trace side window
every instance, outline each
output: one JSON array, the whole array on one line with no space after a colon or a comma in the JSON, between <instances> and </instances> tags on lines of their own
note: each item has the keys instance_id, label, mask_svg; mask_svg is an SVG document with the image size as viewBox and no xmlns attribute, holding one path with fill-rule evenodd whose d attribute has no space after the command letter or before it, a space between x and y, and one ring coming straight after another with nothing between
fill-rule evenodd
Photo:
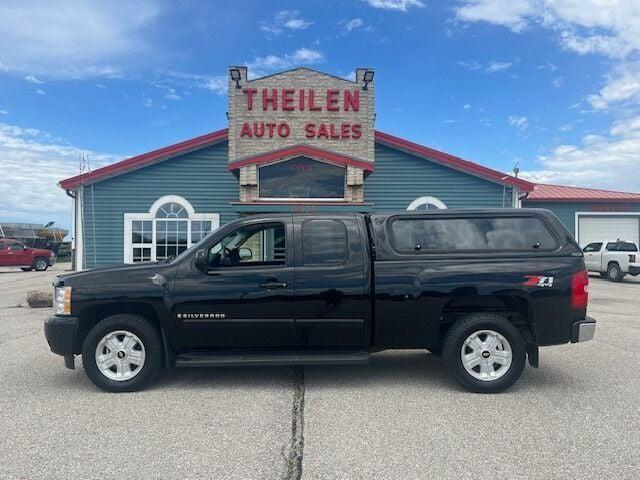
<instances>
[{"instance_id":1,"label":"side window","mask_svg":"<svg viewBox=\"0 0 640 480\"><path fill-rule=\"evenodd\" d=\"M618 249L619 251L628 252L637 252L638 250L637 246L634 243L630 242L620 242L618 245Z\"/></svg>"},{"instance_id":2,"label":"side window","mask_svg":"<svg viewBox=\"0 0 640 480\"><path fill-rule=\"evenodd\" d=\"M347 257L347 235L346 226L342 222L335 220L307 220L302 223L303 259L303 265L334 265L344 263Z\"/></svg>"},{"instance_id":3,"label":"side window","mask_svg":"<svg viewBox=\"0 0 640 480\"><path fill-rule=\"evenodd\" d=\"M279 223L249 225L242 227L227 235L220 241L210 248L208 258L209 265L213 268L247 266L271 266L284 265L286 258L286 238L284 224Z\"/></svg>"},{"instance_id":4,"label":"side window","mask_svg":"<svg viewBox=\"0 0 640 480\"><path fill-rule=\"evenodd\" d=\"M25 249L24 245L20 243L16 242L10 242L8 248L9 250L14 251L21 251Z\"/></svg>"},{"instance_id":5,"label":"side window","mask_svg":"<svg viewBox=\"0 0 640 480\"><path fill-rule=\"evenodd\" d=\"M0 241L0 250L4 250L4 242L2 241Z\"/></svg>"},{"instance_id":6,"label":"side window","mask_svg":"<svg viewBox=\"0 0 640 480\"><path fill-rule=\"evenodd\" d=\"M619 251L618 248L618 243L614 242L608 242L606 246L606 251Z\"/></svg>"},{"instance_id":7,"label":"side window","mask_svg":"<svg viewBox=\"0 0 640 480\"><path fill-rule=\"evenodd\" d=\"M391 222L393 244L397 250L411 253L435 251L445 252L456 251L518 251L553 250L557 245L556 241L542 221L535 217L483 217L479 218L400 218Z\"/></svg>"},{"instance_id":8,"label":"side window","mask_svg":"<svg viewBox=\"0 0 640 480\"><path fill-rule=\"evenodd\" d=\"M586 253L593 252L599 252L601 248L602 244L601 242L597 242L595 243L591 243L586 246L583 251Z\"/></svg>"}]
</instances>

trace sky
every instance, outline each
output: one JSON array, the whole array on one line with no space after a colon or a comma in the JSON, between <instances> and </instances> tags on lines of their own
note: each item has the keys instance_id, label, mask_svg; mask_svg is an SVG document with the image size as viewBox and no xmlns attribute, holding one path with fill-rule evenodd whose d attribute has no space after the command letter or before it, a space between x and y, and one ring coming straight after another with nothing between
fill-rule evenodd
<instances>
[{"instance_id":1,"label":"sky","mask_svg":"<svg viewBox=\"0 0 640 480\"><path fill-rule=\"evenodd\" d=\"M640 192L640 3L636 0L409 0L205 1L132 0L125 2L69 0L56 2L0 0L0 194L4 204L0 221L55 222L58 226L69 227L71 201L56 183L79 172L80 158L92 169L189 138L226 127L226 73L229 65L247 65L253 78L302 65L351 79L356 67L376 68L376 128L507 173L518 163L521 176L533 181Z\"/></svg>"}]
</instances>

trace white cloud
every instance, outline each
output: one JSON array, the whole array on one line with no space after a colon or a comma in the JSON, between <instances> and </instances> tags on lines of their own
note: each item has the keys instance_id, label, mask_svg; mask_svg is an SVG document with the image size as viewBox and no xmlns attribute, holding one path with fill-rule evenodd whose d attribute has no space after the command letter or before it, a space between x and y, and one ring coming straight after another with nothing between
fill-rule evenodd
<instances>
[{"instance_id":1,"label":"white cloud","mask_svg":"<svg viewBox=\"0 0 640 480\"><path fill-rule=\"evenodd\" d=\"M361 29L364 25L364 21L360 18L354 18L350 20L341 20L338 24L344 31L345 33L349 33L355 30Z\"/></svg>"},{"instance_id":2,"label":"white cloud","mask_svg":"<svg viewBox=\"0 0 640 480\"><path fill-rule=\"evenodd\" d=\"M31 83L36 84L44 84L45 82L39 79L33 75L29 75L25 77L25 80Z\"/></svg>"},{"instance_id":3,"label":"white cloud","mask_svg":"<svg viewBox=\"0 0 640 480\"><path fill-rule=\"evenodd\" d=\"M424 3L420 0L363 0L371 6L371 7L388 10L394 10L398 11L407 12L411 7L415 7L420 8L424 7Z\"/></svg>"},{"instance_id":4,"label":"white cloud","mask_svg":"<svg viewBox=\"0 0 640 480\"><path fill-rule=\"evenodd\" d=\"M167 93L162 97L169 100L179 100L181 99L180 95L177 94L174 88L168 88L168 89Z\"/></svg>"},{"instance_id":5,"label":"white cloud","mask_svg":"<svg viewBox=\"0 0 640 480\"><path fill-rule=\"evenodd\" d=\"M150 83L158 88L165 90L168 94L175 93L175 89L171 86L177 86L187 88L194 88L204 90L222 95L227 93L228 80L225 75L214 75L196 74L174 71L163 71L157 72L156 77Z\"/></svg>"},{"instance_id":6,"label":"white cloud","mask_svg":"<svg viewBox=\"0 0 640 480\"><path fill-rule=\"evenodd\" d=\"M300 17L300 12L296 11L282 10L273 15L269 20L262 21L260 24L260 29L268 34L279 35L283 33L286 29L295 31L296 30L304 30L313 24L313 22L304 19Z\"/></svg>"},{"instance_id":7,"label":"white cloud","mask_svg":"<svg viewBox=\"0 0 640 480\"><path fill-rule=\"evenodd\" d=\"M8 115L9 112L6 110L2 109L1 111L0 109L0 115Z\"/></svg>"},{"instance_id":8,"label":"white cloud","mask_svg":"<svg viewBox=\"0 0 640 480\"><path fill-rule=\"evenodd\" d=\"M624 191L640 191L640 163L638 159L640 150L640 115L624 120L615 122L606 136L598 135L588 135L583 138L580 145L561 145L554 149L552 153L538 158L541 169L522 172L522 176L533 181L542 182L584 186L588 187L616 189Z\"/></svg>"},{"instance_id":9,"label":"white cloud","mask_svg":"<svg viewBox=\"0 0 640 480\"><path fill-rule=\"evenodd\" d=\"M35 90L37 94L42 95L46 95L46 92L40 88L36 88Z\"/></svg>"},{"instance_id":10,"label":"white cloud","mask_svg":"<svg viewBox=\"0 0 640 480\"><path fill-rule=\"evenodd\" d=\"M525 131L528 127L528 118L525 116L509 116L508 119L508 123L516 128L521 131Z\"/></svg>"},{"instance_id":11,"label":"white cloud","mask_svg":"<svg viewBox=\"0 0 640 480\"><path fill-rule=\"evenodd\" d=\"M609 76L607 82L598 93L590 95L587 99L590 105L597 110L603 110L618 105L640 104L640 64L634 65L624 65L620 66L614 70L613 74Z\"/></svg>"},{"instance_id":12,"label":"white cloud","mask_svg":"<svg viewBox=\"0 0 640 480\"><path fill-rule=\"evenodd\" d=\"M545 63L547 64L538 65L537 68L539 70L548 70L553 72L557 70L558 68L556 65L550 62Z\"/></svg>"},{"instance_id":13,"label":"white cloud","mask_svg":"<svg viewBox=\"0 0 640 480\"><path fill-rule=\"evenodd\" d=\"M143 99L143 104L146 108L150 108L153 107L153 100L150 98L147 97Z\"/></svg>"},{"instance_id":14,"label":"white cloud","mask_svg":"<svg viewBox=\"0 0 640 480\"><path fill-rule=\"evenodd\" d=\"M458 61L457 65L470 70L481 70L485 73L494 73L504 71L512 67L513 63L511 62L503 62L492 60L486 64L486 65L476 61Z\"/></svg>"},{"instance_id":15,"label":"white cloud","mask_svg":"<svg viewBox=\"0 0 640 480\"><path fill-rule=\"evenodd\" d=\"M471 108L471 105L467 103L468 104L464 104L463 107L463 109L467 110Z\"/></svg>"},{"instance_id":16,"label":"white cloud","mask_svg":"<svg viewBox=\"0 0 640 480\"><path fill-rule=\"evenodd\" d=\"M160 14L158 3L151 0L137 0L125 2L95 2L87 0L71 0L63 2L52 2L45 0L30 0L21 2L0 2L0 16L2 23L0 30L0 56L3 70L34 75L63 78L80 78L92 76L112 76L121 73L120 65L129 62L133 65L143 60L150 49L145 30Z\"/></svg>"},{"instance_id":17,"label":"white cloud","mask_svg":"<svg viewBox=\"0 0 640 480\"><path fill-rule=\"evenodd\" d=\"M301 48L291 53L280 56L272 54L262 57L256 57L251 61L245 63L249 70L249 75L253 77L260 76L279 70L285 70L304 65L313 65L323 62L325 58L323 53L313 49L305 48Z\"/></svg>"},{"instance_id":18,"label":"white cloud","mask_svg":"<svg viewBox=\"0 0 640 480\"><path fill-rule=\"evenodd\" d=\"M564 48L582 54L597 53L616 58L621 58L640 51L640 2L635 0L465 0L463 5L455 9L458 20L474 22L482 21L505 26L516 32L522 32L529 26L538 24L551 29L559 34L558 40Z\"/></svg>"},{"instance_id":19,"label":"white cloud","mask_svg":"<svg viewBox=\"0 0 640 480\"><path fill-rule=\"evenodd\" d=\"M14 221L23 221L41 223L51 220L56 220L58 224L70 225L70 202L64 191L57 186L58 181L77 174L79 155L89 156L91 163L91 167L95 168L121 159L115 156L101 154L69 145L47 133L37 130L0 123L0 156L4 170L12 174L0 177L0 196L3 198L5 217L11 215ZM23 188L15 188L19 184Z\"/></svg>"},{"instance_id":20,"label":"white cloud","mask_svg":"<svg viewBox=\"0 0 640 480\"><path fill-rule=\"evenodd\" d=\"M558 88L564 85L565 79L564 81L564 77L560 76L559 77L555 77L551 82L552 86Z\"/></svg>"}]
</instances>

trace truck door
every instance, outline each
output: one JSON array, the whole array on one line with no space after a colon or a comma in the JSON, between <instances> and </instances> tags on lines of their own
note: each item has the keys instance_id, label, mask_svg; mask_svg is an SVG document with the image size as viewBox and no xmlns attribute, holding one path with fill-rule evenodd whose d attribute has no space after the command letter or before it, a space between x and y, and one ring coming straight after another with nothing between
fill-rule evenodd
<instances>
[{"instance_id":1,"label":"truck door","mask_svg":"<svg viewBox=\"0 0 640 480\"><path fill-rule=\"evenodd\" d=\"M337 216L322 218L301 216L294 218L294 234L296 239L295 256L295 306L296 318L295 327L297 344L306 348L362 348L368 345L369 329L367 318L367 298L365 294L365 275L369 275L367 267L367 245L363 245L364 227L356 216Z\"/></svg>"},{"instance_id":2,"label":"truck door","mask_svg":"<svg viewBox=\"0 0 640 480\"><path fill-rule=\"evenodd\" d=\"M189 264L179 271L175 279L174 294L173 320L179 333L178 342L182 349L221 347L292 347L294 319L293 311L294 289L293 248L293 226L282 221L253 221L245 224L205 247L208 252L208 272L201 271Z\"/></svg>"},{"instance_id":3,"label":"truck door","mask_svg":"<svg viewBox=\"0 0 640 480\"><path fill-rule=\"evenodd\" d=\"M584 255L585 263L587 270L592 271L601 271L601 255L600 251L602 246L602 242L594 242L596 243L591 243L584 247L583 251Z\"/></svg>"},{"instance_id":4,"label":"truck door","mask_svg":"<svg viewBox=\"0 0 640 480\"><path fill-rule=\"evenodd\" d=\"M9 263L7 265L15 266L19 266L30 265L31 261L27 250L24 244L16 241L7 241L8 250L7 254Z\"/></svg>"}]
</instances>

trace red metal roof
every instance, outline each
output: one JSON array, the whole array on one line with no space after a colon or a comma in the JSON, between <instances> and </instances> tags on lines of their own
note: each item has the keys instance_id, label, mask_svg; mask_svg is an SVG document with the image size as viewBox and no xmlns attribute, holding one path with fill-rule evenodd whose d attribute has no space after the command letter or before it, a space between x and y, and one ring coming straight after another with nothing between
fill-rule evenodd
<instances>
[{"instance_id":1,"label":"red metal roof","mask_svg":"<svg viewBox=\"0 0 640 480\"><path fill-rule=\"evenodd\" d=\"M610 202L629 201L640 201L640 193L634 193L604 190L587 188L564 186L544 184L536 184L532 192L530 192L526 200L529 201L606 201Z\"/></svg>"},{"instance_id":2,"label":"red metal roof","mask_svg":"<svg viewBox=\"0 0 640 480\"><path fill-rule=\"evenodd\" d=\"M79 175L63 180L59 184L63 189L73 190L81 185L88 184L114 176L182 154L224 141L228 140L228 128L217 131L146 153ZM462 171L506 185L517 186L522 192L529 192L534 189L534 184L460 158L376 130L375 135L376 142L404 151L458 170ZM350 163L354 163L355 159L349 159ZM338 155L346 159L350 157ZM319 149L314 149L322 152L326 152Z\"/></svg>"},{"instance_id":3,"label":"red metal roof","mask_svg":"<svg viewBox=\"0 0 640 480\"><path fill-rule=\"evenodd\" d=\"M297 156L301 155L324 160L344 166L349 165L361 168L367 171L374 171L374 163L360 160L336 152L320 149L313 146L300 144L269 152L257 155L236 160L229 164L229 170L234 170L250 164L261 164L271 162L286 157Z\"/></svg>"}]
</instances>

